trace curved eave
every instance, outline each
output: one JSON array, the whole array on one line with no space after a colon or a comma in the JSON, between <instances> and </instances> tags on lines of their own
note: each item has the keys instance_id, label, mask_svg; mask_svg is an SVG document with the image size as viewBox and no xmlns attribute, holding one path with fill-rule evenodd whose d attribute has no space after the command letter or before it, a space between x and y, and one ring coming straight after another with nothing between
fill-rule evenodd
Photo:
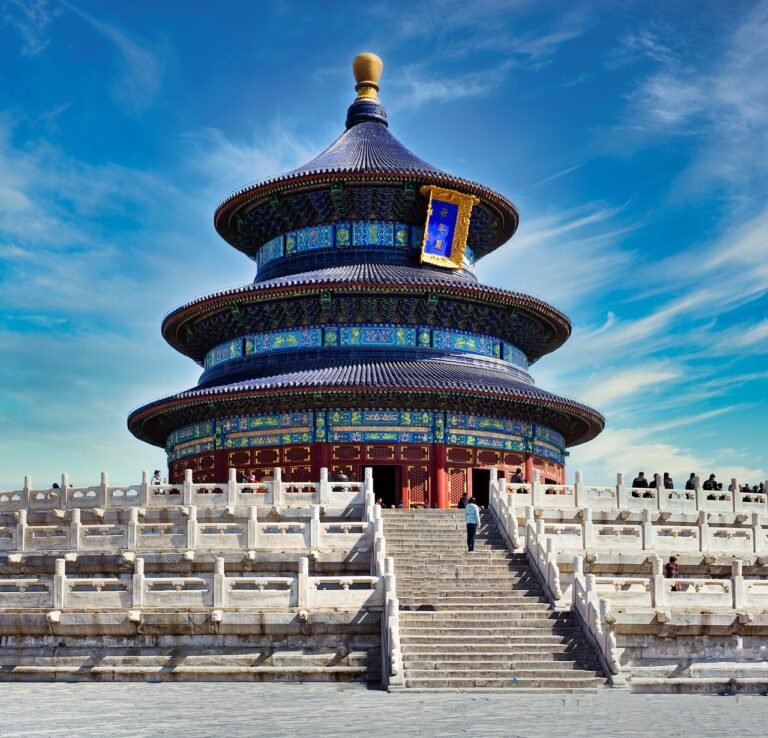
<instances>
[{"instance_id":1,"label":"curved eave","mask_svg":"<svg viewBox=\"0 0 768 738\"><path fill-rule=\"evenodd\" d=\"M425 407L435 406L435 397L446 402L458 398L497 401L501 407L507 406L512 414L514 407L524 408L534 413L538 409L554 412L569 422L553 428L563 434L568 447L584 443L596 437L604 428L605 420L601 413L588 406L506 378L502 374L478 371L472 367L463 367L443 362L420 362L415 370L415 363L383 364L374 366L377 381L368 383L350 382L371 366L350 365L326 371L304 371L229 385L190 390L157 400L133 411L128 418L128 428L138 439L162 447L169 432L175 430L160 421L184 410L194 410L197 420L225 417L229 414L228 408L243 400L275 401L279 396L289 398L301 406L333 407L345 396L355 396L364 391L367 400L375 407L396 395L409 396L411 402L420 402Z\"/></svg>"},{"instance_id":2,"label":"curved eave","mask_svg":"<svg viewBox=\"0 0 768 738\"><path fill-rule=\"evenodd\" d=\"M359 183L413 182L419 185L433 184L449 188L478 197L483 205L499 215L501 221L492 243L484 248L476 248L476 254L478 258L486 255L500 246L513 236L519 223L519 214L515 205L502 195L480 184L447 173L430 170L361 172L351 168L329 168L295 174L291 173L248 186L232 194L219 205L214 215L214 225L218 233L232 246L248 254L238 245L233 223L234 216L245 207L269 204L269 199L278 193L314 189L341 179L348 185Z\"/></svg>"},{"instance_id":3,"label":"curved eave","mask_svg":"<svg viewBox=\"0 0 768 738\"><path fill-rule=\"evenodd\" d=\"M203 357L188 353L183 335L183 328L186 323L230 308L236 304L280 299L318 294L324 291L343 290L347 292L376 292L382 290L410 292L417 290L435 291L440 296L447 296L505 305L511 309L524 310L550 327L554 337L540 356L528 357L533 361L557 349L567 340L571 332L571 323L566 315L542 300L531 296L458 279L425 279L417 281L390 279L373 283L347 279L336 279L300 275L262 283L253 283L216 292L187 303L168 314L162 322L162 333L167 342L179 352L201 362Z\"/></svg>"}]
</instances>

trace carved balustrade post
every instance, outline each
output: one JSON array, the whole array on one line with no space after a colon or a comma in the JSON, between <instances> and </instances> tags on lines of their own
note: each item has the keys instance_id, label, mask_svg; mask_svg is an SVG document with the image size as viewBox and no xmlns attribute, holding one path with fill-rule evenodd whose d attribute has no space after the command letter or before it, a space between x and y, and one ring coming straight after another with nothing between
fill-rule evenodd
<instances>
[{"instance_id":1,"label":"carved balustrade post","mask_svg":"<svg viewBox=\"0 0 768 738\"><path fill-rule=\"evenodd\" d=\"M312 516L310 520L309 543L309 547L314 548L321 547L324 542L321 537L320 518L320 505L312 505L311 508Z\"/></svg>"},{"instance_id":2,"label":"carved balustrade post","mask_svg":"<svg viewBox=\"0 0 768 738\"><path fill-rule=\"evenodd\" d=\"M145 574L144 559L138 556L134 562L134 571L132 579L132 606L135 608L141 608L144 604L145 582Z\"/></svg>"},{"instance_id":3,"label":"carved balustrade post","mask_svg":"<svg viewBox=\"0 0 768 738\"><path fill-rule=\"evenodd\" d=\"M53 579L53 607L60 610L65 608L66 602L66 583L65 562L65 558L55 559L55 573Z\"/></svg>"},{"instance_id":4,"label":"carved balustrade post","mask_svg":"<svg viewBox=\"0 0 768 738\"><path fill-rule=\"evenodd\" d=\"M70 548L76 551L80 549L81 537L81 510L78 508L73 508L71 515L70 528Z\"/></svg>"},{"instance_id":5,"label":"carved balustrade post","mask_svg":"<svg viewBox=\"0 0 768 738\"><path fill-rule=\"evenodd\" d=\"M273 483L272 481L273 495L272 503L275 507L284 503L284 495L282 475L282 469L279 467L275 467L273 471Z\"/></svg>"},{"instance_id":6,"label":"carved balustrade post","mask_svg":"<svg viewBox=\"0 0 768 738\"><path fill-rule=\"evenodd\" d=\"M257 548L259 544L259 536L257 512L256 506L251 506L248 508L249 518L247 522L247 545L248 549L253 550Z\"/></svg>"},{"instance_id":7,"label":"carved balustrade post","mask_svg":"<svg viewBox=\"0 0 768 738\"><path fill-rule=\"evenodd\" d=\"M741 609L748 606L746 589L743 574L743 561L735 558L732 562L732 574L731 579L732 583L733 607L737 609Z\"/></svg>"},{"instance_id":8,"label":"carved balustrade post","mask_svg":"<svg viewBox=\"0 0 768 738\"><path fill-rule=\"evenodd\" d=\"M223 557L216 557L215 562L213 589L213 608L223 608L228 606L228 591L225 572L225 561Z\"/></svg>"},{"instance_id":9,"label":"carved balustrade post","mask_svg":"<svg viewBox=\"0 0 768 738\"><path fill-rule=\"evenodd\" d=\"M663 571L663 562L661 556L653 554L651 558L652 560L652 575L651 592L652 606L656 609L666 608L667 604L667 586L665 582Z\"/></svg>"},{"instance_id":10,"label":"carved balustrade post","mask_svg":"<svg viewBox=\"0 0 768 738\"><path fill-rule=\"evenodd\" d=\"M27 514L27 509L22 509L16 512L17 519L16 530L16 551L24 551L26 548Z\"/></svg>"},{"instance_id":11,"label":"carved balustrade post","mask_svg":"<svg viewBox=\"0 0 768 738\"><path fill-rule=\"evenodd\" d=\"M767 549L766 544L766 538L763 526L763 522L764 518L762 514L757 512L752 514L752 525L754 552L757 554L761 554L765 553Z\"/></svg>"},{"instance_id":12,"label":"carved balustrade post","mask_svg":"<svg viewBox=\"0 0 768 738\"><path fill-rule=\"evenodd\" d=\"M576 469L575 473L574 484L574 495L576 508L582 507L587 505L589 501L586 498L584 488L582 471Z\"/></svg>"},{"instance_id":13,"label":"carved balustrade post","mask_svg":"<svg viewBox=\"0 0 768 738\"><path fill-rule=\"evenodd\" d=\"M710 542L710 528L708 522L709 518L709 514L704 511L700 511L698 515L699 538L700 550L703 553L709 550Z\"/></svg>"},{"instance_id":14,"label":"carved balustrade post","mask_svg":"<svg viewBox=\"0 0 768 738\"><path fill-rule=\"evenodd\" d=\"M364 474L364 491L373 493L375 498L374 484L373 475L373 471L372 467L365 467Z\"/></svg>"},{"instance_id":15,"label":"carved balustrade post","mask_svg":"<svg viewBox=\"0 0 768 738\"><path fill-rule=\"evenodd\" d=\"M148 505L149 499L149 488L150 476L149 471L145 470L142 473L141 491L140 492L139 505L144 506Z\"/></svg>"},{"instance_id":16,"label":"carved balustrade post","mask_svg":"<svg viewBox=\"0 0 768 738\"><path fill-rule=\"evenodd\" d=\"M184 473L183 494L183 504L188 505L192 505L193 470L189 469L185 469Z\"/></svg>"},{"instance_id":17,"label":"carved balustrade post","mask_svg":"<svg viewBox=\"0 0 768 738\"><path fill-rule=\"evenodd\" d=\"M695 495L697 510L704 510L706 506L705 504L705 500L704 489L703 491L701 480L699 476L694 476Z\"/></svg>"},{"instance_id":18,"label":"carved balustrade post","mask_svg":"<svg viewBox=\"0 0 768 738\"><path fill-rule=\"evenodd\" d=\"M309 560L306 556L299 559L299 565L297 579L297 606L300 608L308 608L310 597L309 586Z\"/></svg>"},{"instance_id":19,"label":"carved balustrade post","mask_svg":"<svg viewBox=\"0 0 768 738\"><path fill-rule=\"evenodd\" d=\"M319 503L322 505L327 505L330 501L330 495L329 474L327 466L320 469L319 494ZM366 489L367 487L367 479L366 481Z\"/></svg>"},{"instance_id":20,"label":"carved balustrade post","mask_svg":"<svg viewBox=\"0 0 768 738\"><path fill-rule=\"evenodd\" d=\"M589 507L585 507L580 510L583 518L582 525L582 544L585 549L594 545L593 510Z\"/></svg>"},{"instance_id":21,"label":"carved balustrade post","mask_svg":"<svg viewBox=\"0 0 768 738\"><path fill-rule=\"evenodd\" d=\"M98 503L101 506L107 506L109 499L108 493L109 481L109 476L107 471L102 471L100 477L100 486L99 495L100 499Z\"/></svg>"},{"instance_id":22,"label":"carved balustrade post","mask_svg":"<svg viewBox=\"0 0 768 738\"><path fill-rule=\"evenodd\" d=\"M237 468L229 468L228 472L227 493L227 507L234 508L237 504Z\"/></svg>"},{"instance_id":23,"label":"carved balustrade post","mask_svg":"<svg viewBox=\"0 0 768 738\"><path fill-rule=\"evenodd\" d=\"M670 501L667 492L664 487L661 475L655 473L654 475L655 492L659 511L669 511L670 507Z\"/></svg>"},{"instance_id":24,"label":"carved balustrade post","mask_svg":"<svg viewBox=\"0 0 768 738\"><path fill-rule=\"evenodd\" d=\"M196 550L198 543L198 526L197 507L191 505L188 509L188 517L186 525L186 548L190 550Z\"/></svg>"},{"instance_id":25,"label":"carved balustrade post","mask_svg":"<svg viewBox=\"0 0 768 738\"><path fill-rule=\"evenodd\" d=\"M624 473L620 472L617 473L616 492L616 497L618 508L621 510L628 508L629 491L625 485Z\"/></svg>"},{"instance_id":26,"label":"carved balustrade post","mask_svg":"<svg viewBox=\"0 0 768 738\"><path fill-rule=\"evenodd\" d=\"M132 507L129 511L129 519L127 531L127 550L134 550L138 547L139 533L139 508Z\"/></svg>"},{"instance_id":27,"label":"carved balustrade post","mask_svg":"<svg viewBox=\"0 0 768 738\"><path fill-rule=\"evenodd\" d=\"M735 513L742 512L744 508L741 499L739 481L736 477L731 479L730 489L732 496L732 508Z\"/></svg>"},{"instance_id":28,"label":"carved balustrade post","mask_svg":"<svg viewBox=\"0 0 768 738\"><path fill-rule=\"evenodd\" d=\"M541 481L541 475L539 470L535 469L533 473L532 490L532 503L534 506L542 504L544 490Z\"/></svg>"},{"instance_id":29,"label":"carved balustrade post","mask_svg":"<svg viewBox=\"0 0 768 738\"><path fill-rule=\"evenodd\" d=\"M647 509L641 511L642 529L642 542L643 550L648 551L653 550L655 543L655 533L652 521L652 511Z\"/></svg>"}]
</instances>

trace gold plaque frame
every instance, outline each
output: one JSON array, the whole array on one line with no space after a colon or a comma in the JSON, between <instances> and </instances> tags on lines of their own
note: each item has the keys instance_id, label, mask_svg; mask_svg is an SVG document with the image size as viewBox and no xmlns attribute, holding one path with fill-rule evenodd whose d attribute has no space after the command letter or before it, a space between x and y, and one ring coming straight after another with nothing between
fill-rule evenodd
<instances>
[{"instance_id":1,"label":"gold plaque frame","mask_svg":"<svg viewBox=\"0 0 768 738\"><path fill-rule=\"evenodd\" d=\"M420 193L425 197L429 198L420 257L420 262L451 269L459 269L462 265L467 242L472 208L481 201L474 196L461 193L432 185L425 185L420 188ZM432 211L433 198L459 206L458 211L450 258L438 255L424 253L428 237L428 226Z\"/></svg>"}]
</instances>

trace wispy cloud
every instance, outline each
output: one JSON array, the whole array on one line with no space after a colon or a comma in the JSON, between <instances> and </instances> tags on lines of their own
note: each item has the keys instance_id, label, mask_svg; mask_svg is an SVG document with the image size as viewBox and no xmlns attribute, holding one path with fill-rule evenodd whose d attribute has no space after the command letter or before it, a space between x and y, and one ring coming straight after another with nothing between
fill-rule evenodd
<instances>
[{"instance_id":1,"label":"wispy cloud","mask_svg":"<svg viewBox=\"0 0 768 738\"><path fill-rule=\"evenodd\" d=\"M0 5L0 20L15 29L23 41L22 54L26 56L34 56L42 52L50 42L46 36L49 24L61 13L61 9L54 3L44 0L4 0Z\"/></svg>"},{"instance_id":2,"label":"wispy cloud","mask_svg":"<svg viewBox=\"0 0 768 738\"><path fill-rule=\"evenodd\" d=\"M111 87L112 98L126 111L137 113L144 111L154 100L160 90L165 69L164 49L147 41L132 38L115 25L100 20L69 3L63 5L80 17L94 30L113 45L118 53L118 74Z\"/></svg>"}]
</instances>

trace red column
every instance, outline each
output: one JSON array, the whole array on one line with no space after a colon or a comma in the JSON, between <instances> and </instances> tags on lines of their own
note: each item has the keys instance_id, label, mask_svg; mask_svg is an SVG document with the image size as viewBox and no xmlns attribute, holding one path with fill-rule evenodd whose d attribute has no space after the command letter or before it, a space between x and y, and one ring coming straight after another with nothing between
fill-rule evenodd
<instances>
[{"instance_id":1,"label":"red column","mask_svg":"<svg viewBox=\"0 0 768 738\"><path fill-rule=\"evenodd\" d=\"M438 508L448 508L450 504L448 489L447 461L446 456L446 448L444 444L437 443L433 444L434 470L434 499Z\"/></svg>"},{"instance_id":2,"label":"red column","mask_svg":"<svg viewBox=\"0 0 768 738\"><path fill-rule=\"evenodd\" d=\"M329 468L329 479L332 475L331 466L331 444L327 443L314 443L312 446L311 458L312 474L312 480L317 481L320 476L320 469L324 467Z\"/></svg>"},{"instance_id":3,"label":"red column","mask_svg":"<svg viewBox=\"0 0 768 738\"><path fill-rule=\"evenodd\" d=\"M525 478L528 483L533 483L534 473L533 459L531 455L527 455L525 459Z\"/></svg>"}]
</instances>

